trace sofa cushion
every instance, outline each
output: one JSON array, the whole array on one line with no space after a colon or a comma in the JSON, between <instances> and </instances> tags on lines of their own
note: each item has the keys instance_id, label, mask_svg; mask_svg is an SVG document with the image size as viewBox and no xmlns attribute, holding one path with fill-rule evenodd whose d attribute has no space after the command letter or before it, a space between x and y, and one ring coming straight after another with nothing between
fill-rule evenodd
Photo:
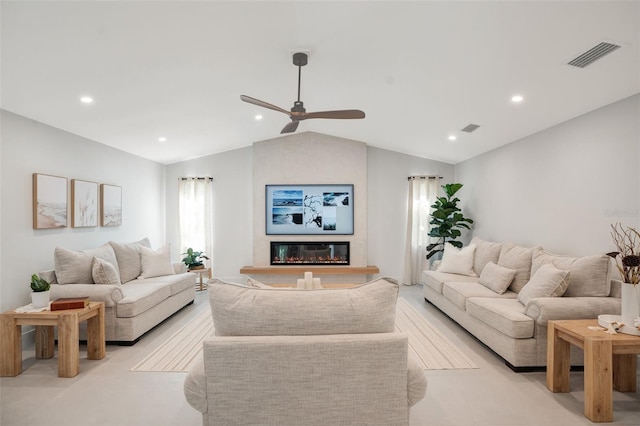
<instances>
[{"instance_id":1,"label":"sofa cushion","mask_svg":"<svg viewBox=\"0 0 640 426\"><path fill-rule=\"evenodd\" d=\"M478 282L486 287L499 294L504 293L510 285L517 271L513 269L506 268L498 265L491 260L484 268L481 273Z\"/></svg>"},{"instance_id":2,"label":"sofa cushion","mask_svg":"<svg viewBox=\"0 0 640 426\"><path fill-rule=\"evenodd\" d=\"M140 278L127 283L133 285L145 284L149 283L156 284L165 284L169 286L171 290L171 297L191 287L195 288L197 278L195 274L189 273L180 273L176 274L147 278Z\"/></svg>"},{"instance_id":3,"label":"sofa cushion","mask_svg":"<svg viewBox=\"0 0 640 426\"><path fill-rule=\"evenodd\" d=\"M474 272L479 276L484 269L487 263L492 262L497 264L502 246L502 243L484 241L477 236L472 239L470 243L476 246L474 257Z\"/></svg>"},{"instance_id":4,"label":"sofa cushion","mask_svg":"<svg viewBox=\"0 0 640 426\"><path fill-rule=\"evenodd\" d=\"M478 278L469 276L454 274L445 273L436 271L423 271L424 286L428 286L439 294L443 294L442 293L443 284L447 282L477 282Z\"/></svg>"},{"instance_id":5,"label":"sofa cushion","mask_svg":"<svg viewBox=\"0 0 640 426\"><path fill-rule=\"evenodd\" d=\"M513 291L519 292L530 279L532 260L534 248L528 248L510 243L504 243L501 248L499 259L497 264L504 267L516 270L517 271L509 288Z\"/></svg>"},{"instance_id":6,"label":"sofa cushion","mask_svg":"<svg viewBox=\"0 0 640 426\"><path fill-rule=\"evenodd\" d=\"M171 275L175 274L174 268L171 261L170 246L171 245L167 244L155 250L142 246L139 247L140 251L141 265L141 272L138 278L150 278L160 276Z\"/></svg>"},{"instance_id":7,"label":"sofa cushion","mask_svg":"<svg viewBox=\"0 0 640 426\"><path fill-rule=\"evenodd\" d=\"M457 248L449 243L445 243L443 257L437 271L441 272L472 276L476 276L473 270L473 262L476 245L469 245L460 249Z\"/></svg>"},{"instance_id":8,"label":"sofa cushion","mask_svg":"<svg viewBox=\"0 0 640 426\"><path fill-rule=\"evenodd\" d=\"M494 298L478 298L474 297L467 300L467 313L472 317L488 325L506 335L512 338L521 339L533 337L535 324L533 319L525 314L525 307L516 299Z\"/></svg>"},{"instance_id":9,"label":"sofa cushion","mask_svg":"<svg viewBox=\"0 0 640 426\"><path fill-rule=\"evenodd\" d=\"M137 278L141 272L141 265L140 246L151 248L148 238L145 238L137 242L127 243L119 243L112 241L109 242L115 253L119 270L121 282L125 283Z\"/></svg>"},{"instance_id":10,"label":"sofa cushion","mask_svg":"<svg viewBox=\"0 0 640 426\"><path fill-rule=\"evenodd\" d=\"M504 294L499 294L476 282L448 282L443 285L443 295L462 310L466 310L466 300L470 297L506 298L516 299L517 294L508 290Z\"/></svg>"},{"instance_id":11,"label":"sofa cushion","mask_svg":"<svg viewBox=\"0 0 640 426\"><path fill-rule=\"evenodd\" d=\"M123 318L130 318L138 315L157 305L164 300L171 296L171 286L165 283L145 283L136 282L125 284L121 286L123 297L116 305L116 317Z\"/></svg>"},{"instance_id":12,"label":"sofa cushion","mask_svg":"<svg viewBox=\"0 0 640 426\"><path fill-rule=\"evenodd\" d=\"M118 271L116 266L111 263L99 258L94 257L92 264L92 278L96 284L117 285L121 284Z\"/></svg>"},{"instance_id":13,"label":"sofa cushion","mask_svg":"<svg viewBox=\"0 0 640 426\"><path fill-rule=\"evenodd\" d=\"M522 289L518 295L518 300L525 306L531 299L543 297L558 297L563 295L567 289L570 272L566 270L562 270L557 268L551 264L545 264L534 273L530 280Z\"/></svg>"},{"instance_id":14,"label":"sofa cushion","mask_svg":"<svg viewBox=\"0 0 640 426\"><path fill-rule=\"evenodd\" d=\"M118 265L114 251L109 244L105 244L98 248L79 251L74 251L59 247L54 248L54 266L58 284L89 284L94 283L92 272L93 266L93 257L105 260L114 265Z\"/></svg>"},{"instance_id":15,"label":"sofa cushion","mask_svg":"<svg viewBox=\"0 0 640 426\"><path fill-rule=\"evenodd\" d=\"M568 279L568 287L564 295L570 297L593 296L609 296L610 290L611 257L604 255L594 255L581 257L577 258L573 257L551 254L539 248L533 253L532 274L536 272L542 265L551 263L557 268L570 271Z\"/></svg>"},{"instance_id":16,"label":"sofa cushion","mask_svg":"<svg viewBox=\"0 0 640 426\"><path fill-rule=\"evenodd\" d=\"M387 278L381 278L353 288L300 290L296 289L284 289L280 291L245 286L224 282L214 278L208 287L209 299L217 336L298 335L377 333L394 332L396 304L399 289L397 281Z\"/></svg>"}]
</instances>

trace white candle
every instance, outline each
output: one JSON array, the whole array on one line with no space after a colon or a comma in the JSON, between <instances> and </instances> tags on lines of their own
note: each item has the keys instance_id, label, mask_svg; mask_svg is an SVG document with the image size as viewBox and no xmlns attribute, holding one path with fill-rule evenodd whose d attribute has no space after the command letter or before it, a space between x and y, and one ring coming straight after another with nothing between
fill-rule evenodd
<instances>
[{"instance_id":1,"label":"white candle","mask_svg":"<svg viewBox=\"0 0 640 426\"><path fill-rule=\"evenodd\" d=\"M304 279L297 279L297 288L300 289L305 289L305 285L306 283Z\"/></svg>"},{"instance_id":2,"label":"white candle","mask_svg":"<svg viewBox=\"0 0 640 426\"><path fill-rule=\"evenodd\" d=\"M313 288L316 289L322 289L321 282L320 278L313 278Z\"/></svg>"},{"instance_id":3,"label":"white candle","mask_svg":"<svg viewBox=\"0 0 640 426\"><path fill-rule=\"evenodd\" d=\"M313 277L312 272L305 272L304 274L305 284L305 288L308 289L312 289L313 287Z\"/></svg>"}]
</instances>

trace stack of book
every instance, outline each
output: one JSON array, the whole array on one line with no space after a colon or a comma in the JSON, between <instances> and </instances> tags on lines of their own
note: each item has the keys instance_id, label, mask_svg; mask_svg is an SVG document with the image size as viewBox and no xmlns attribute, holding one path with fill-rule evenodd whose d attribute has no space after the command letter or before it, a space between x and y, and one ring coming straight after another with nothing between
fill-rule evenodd
<instances>
[{"instance_id":1,"label":"stack of book","mask_svg":"<svg viewBox=\"0 0 640 426\"><path fill-rule=\"evenodd\" d=\"M51 311L71 309L82 309L88 306L89 301L89 297L71 297L67 298L59 298L51 302L50 307Z\"/></svg>"}]
</instances>

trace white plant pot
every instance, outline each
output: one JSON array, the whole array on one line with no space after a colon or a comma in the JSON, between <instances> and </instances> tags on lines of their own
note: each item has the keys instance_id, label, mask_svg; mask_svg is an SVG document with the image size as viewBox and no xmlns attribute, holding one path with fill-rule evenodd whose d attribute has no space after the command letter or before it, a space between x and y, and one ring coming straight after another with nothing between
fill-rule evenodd
<instances>
[{"instance_id":1,"label":"white plant pot","mask_svg":"<svg viewBox=\"0 0 640 426\"><path fill-rule=\"evenodd\" d=\"M49 291L39 292L33 292L31 293L32 299L32 305L36 308L40 308L47 307L49 303L50 297L50 289Z\"/></svg>"},{"instance_id":2,"label":"white plant pot","mask_svg":"<svg viewBox=\"0 0 640 426\"><path fill-rule=\"evenodd\" d=\"M634 321L636 318L640 318L640 284L635 285L627 283L621 283L621 310L622 322L626 325L632 327L634 326Z\"/></svg>"}]
</instances>

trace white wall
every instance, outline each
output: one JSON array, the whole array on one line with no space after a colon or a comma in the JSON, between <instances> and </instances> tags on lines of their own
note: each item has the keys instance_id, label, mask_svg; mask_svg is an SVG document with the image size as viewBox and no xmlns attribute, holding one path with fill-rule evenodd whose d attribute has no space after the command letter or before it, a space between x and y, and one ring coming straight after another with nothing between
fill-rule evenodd
<instances>
[{"instance_id":1,"label":"white wall","mask_svg":"<svg viewBox=\"0 0 640 426\"><path fill-rule=\"evenodd\" d=\"M635 95L456 165L456 180L465 184L462 206L466 215L475 220L474 234L488 240L500 241L509 240L526 246L541 245L548 251L576 256L608 252L614 250L609 233L611 224L617 222L632 226L640 226L640 95Z\"/></svg>"},{"instance_id":2,"label":"white wall","mask_svg":"<svg viewBox=\"0 0 640 426\"><path fill-rule=\"evenodd\" d=\"M241 282L240 267L252 264L253 203L252 198L252 149L249 147L173 164L166 166L167 240L175 243L174 256L179 256L178 239L178 177L213 177L213 253L207 253L211 258L212 275L225 280Z\"/></svg>"},{"instance_id":3,"label":"white wall","mask_svg":"<svg viewBox=\"0 0 640 426\"><path fill-rule=\"evenodd\" d=\"M53 268L53 251L56 246L77 250L96 247L110 240L129 242L148 236L154 248L164 243L165 213L164 166L159 164L5 111L0 111L1 128L1 213L0 310L5 311L30 302L29 280L32 273ZM123 225L118 227L71 228L69 215L69 227L62 229L34 230L32 226L32 173L50 174L69 178L68 197L70 203L70 179L79 179L122 186L123 203Z\"/></svg>"}]
</instances>

